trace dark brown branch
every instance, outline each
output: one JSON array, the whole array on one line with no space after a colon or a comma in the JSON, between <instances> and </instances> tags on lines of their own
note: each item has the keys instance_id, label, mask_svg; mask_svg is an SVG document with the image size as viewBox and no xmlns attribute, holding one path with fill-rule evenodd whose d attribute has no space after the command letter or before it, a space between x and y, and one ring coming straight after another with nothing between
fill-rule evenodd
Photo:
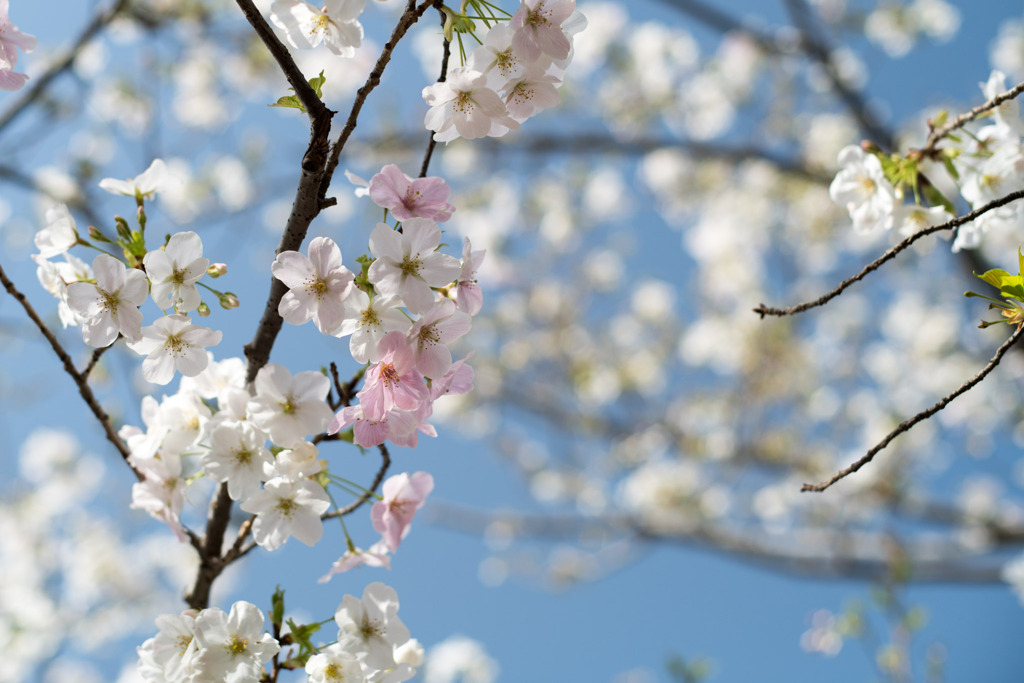
<instances>
[{"instance_id":1,"label":"dark brown branch","mask_svg":"<svg viewBox=\"0 0 1024 683\"><path fill-rule=\"evenodd\" d=\"M858 122L865 133L876 143L884 149L892 149L894 142L893 136L889 130L880 123L867 104L862 94L849 86L840 73L832 56L832 49L816 31L810 9L804 0L787 0L786 4L795 25L802 35L801 43L806 53L821 65L834 89L847 108Z\"/></svg>"},{"instance_id":2,"label":"dark brown branch","mask_svg":"<svg viewBox=\"0 0 1024 683\"><path fill-rule=\"evenodd\" d=\"M27 314L46 339L62 363L65 371L76 384L81 396L103 428L107 438L119 452L126 463L140 481L145 478L130 462L130 451L113 426L109 416L101 406L88 383L87 376L76 369L71 358L48 327L36 312L27 299L7 276L0 266L0 281L8 293L21 304Z\"/></svg>"},{"instance_id":3,"label":"dark brown branch","mask_svg":"<svg viewBox=\"0 0 1024 683\"><path fill-rule=\"evenodd\" d=\"M958 129L980 116L994 109L1004 102L1014 99L1024 92L1024 81L1005 92L999 94L988 101L959 116L954 120L935 130L931 131L923 147L916 151L922 156L932 156L936 151L936 145L953 131Z\"/></svg>"},{"instance_id":4,"label":"dark brown branch","mask_svg":"<svg viewBox=\"0 0 1024 683\"><path fill-rule=\"evenodd\" d=\"M824 491L835 483L858 470L868 463L894 439L899 435L908 431L917 424L939 412L955 399L968 391L979 383L990 373L994 370L1005 354L1021 336L1024 331L1024 326L1019 326L1009 338L999 348L989 362L980 372L929 408L904 421L887 435L861 458L846 468L838 472L825 482L818 484L804 484L800 490L819 492Z\"/></svg>"},{"instance_id":5,"label":"dark brown branch","mask_svg":"<svg viewBox=\"0 0 1024 683\"><path fill-rule=\"evenodd\" d=\"M946 230L954 230L972 221L988 212L1024 197L1024 190L1018 190L1008 194L966 214L939 225L926 228L904 239L885 252L882 256L868 264L857 274L841 282L836 288L814 300L785 308L771 308L762 303L752 310L762 316L782 316L793 315L823 305L838 296L851 285L861 280L924 236Z\"/></svg>"},{"instance_id":6,"label":"dark brown branch","mask_svg":"<svg viewBox=\"0 0 1024 683\"><path fill-rule=\"evenodd\" d=\"M81 372L83 380L88 378L102 356L107 350L113 346L112 343L110 346L98 348L94 350L87 364Z\"/></svg>"},{"instance_id":7,"label":"dark brown branch","mask_svg":"<svg viewBox=\"0 0 1024 683\"><path fill-rule=\"evenodd\" d=\"M191 608L199 610L206 608L209 603L210 592L213 582L226 566L220 555L227 526L230 520L232 506L227 484L223 482L219 486L210 507L205 533L199 550L200 564L191 590L185 595L185 599Z\"/></svg>"},{"instance_id":8,"label":"dark brown branch","mask_svg":"<svg viewBox=\"0 0 1024 683\"><path fill-rule=\"evenodd\" d=\"M309 84L305 76L298 67L287 48L277 37L252 0L235 0L246 18L279 66L304 107L312 123L325 116L329 117L329 111Z\"/></svg>"},{"instance_id":9,"label":"dark brown branch","mask_svg":"<svg viewBox=\"0 0 1024 683\"><path fill-rule=\"evenodd\" d=\"M321 519L325 520L347 515L355 511L370 499L381 484L385 476L390 465L390 458L389 453L385 445L381 443L378 447L382 457L382 463L370 487L363 492L357 499L348 505L336 511L323 514Z\"/></svg>"},{"instance_id":10,"label":"dark brown branch","mask_svg":"<svg viewBox=\"0 0 1024 683\"><path fill-rule=\"evenodd\" d=\"M80 52L95 35L108 24L128 5L130 0L119 0L106 11L98 13L86 27L68 50L53 62L45 72L31 81L31 85L27 88L19 99L0 116L0 131L2 131L43 94L53 80L69 69Z\"/></svg>"}]
</instances>

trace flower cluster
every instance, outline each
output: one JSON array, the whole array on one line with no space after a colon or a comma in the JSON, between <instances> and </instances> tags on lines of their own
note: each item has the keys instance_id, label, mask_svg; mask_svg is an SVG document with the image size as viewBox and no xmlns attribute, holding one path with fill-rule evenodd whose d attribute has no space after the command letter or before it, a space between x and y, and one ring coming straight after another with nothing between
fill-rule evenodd
<instances>
[{"instance_id":1,"label":"flower cluster","mask_svg":"<svg viewBox=\"0 0 1024 683\"><path fill-rule=\"evenodd\" d=\"M186 314L200 309L202 302L197 283L207 271L210 261L202 256L202 241L196 233L189 231L173 234L162 249L145 252L140 261L133 252L138 247L144 250L143 233L145 222L144 202L169 180L164 162L157 158L148 169L136 179L120 180L105 178L99 186L112 194L133 196L139 204L140 231L132 232L124 219L118 219L118 243L135 261L132 268L108 253L97 254L90 267L67 252L76 245L96 246L79 236L75 222L64 204L55 205L46 211L47 225L35 235L37 275L44 287L58 298L62 324L81 326L84 343L97 348L107 347L123 336L130 348L144 357L141 373L147 381L165 386L177 372L192 378L208 365L206 348L220 343L222 333L194 324ZM150 295L164 315L145 328L140 308ZM95 242L114 243L96 227L90 227L89 235ZM65 263L55 263L49 260L58 255L64 255Z\"/></svg>"},{"instance_id":2,"label":"flower cluster","mask_svg":"<svg viewBox=\"0 0 1024 683\"><path fill-rule=\"evenodd\" d=\"M143 680L164 683L256 683L264 675L263 665L282 650L280 643L265 630L264 614L253 604L240 600L233 604L229 614L219 609L187 610L177 615L163 615L155 619L159 632L138 648L138 671ZM371 583L364 591L362 599L347 594L335 612L335 621L339 629L337 641L307 658L305 669L311 683L329 683L342 680L352 683L384 680L399 683L412 677L423 660L422 650L397 615L399 604L396 590L381 583Z\"/></svg>"},{"instance_id":3,"label":"flower cluster","mask_svg":"<svg viewBox=\"0 0 1024 683\"><path fill-rule=\"evenodd\" d=\"M358 278L342 264L341 250L331 239L321 236L311 241L307 256L293 250L280 253L272 266L273 275L289 287L278 309L284 321L300 325L312 319L321 333L349 338L349 349L356 362L369 363L357 405L344 407L330 423L329 434L352 427L355 444L366 447L388 442L415 448L419 432L436 437L436 431L428 422L434 400L443 395L465 393L471 389L473 373L463 359L454 363L449 345L470 331L471 317L481 309L482 297L474 277L484 255L465 242L462 261L439 251L443 234L434 219L447 219L455 209L446 202L450 190L441 178L410 179L391 164L369 181L369 195L376 203L402 217L401 231L380 222L371 232L368 245L372 256L364 277Z\"/></svg>"},{"instance_id":4,"label":"flower cluster","mask_svg":"<svg viewBox=\"0 0 1024 683\"><path fill-rule=\"evenodd\" d=\"M507 24L499 24L491 28L483 42L470 56L465 65L450 70L446 80L424 88L422 97L430 107L424 121L426 128L435 131L434 140L447 143L457 138L499 137L519 128L520 124L542 110L557 105L560 100L557 90L572 59L572 36L586 26L584 16L575 10L575 0L524 0Z\"/></svg>"},{"instance_id":5,"label":"flower cluster","mask_svg":"<svg viewBox=\"0 0 1024 683\"><path fill-rule=\"evenodd\" d=\"M830 187L830 197L849 211L855 230L867 232L880 228L896 228L905 236L952 220L952 203L923 175L922 160L911 156L904 159L887 157L868 146L869 151L856 146L845 147L839 154L840 169ZM932 153L945 167L964 201L974 210L1005 196L1014 190L1024 168L1024 122L1021 117L1019 103L1014 99L1008 99L992 109L989 123L962 137L948 137L949 142ZM959 227L952 247L954 251L978 247L983 235L992 227L1009 231L1024 226L1024 210L1019 203L1011 203L986 212L973 221ZM979 85L990 102L1007 90L1005 74L994 70L988 81ZM913 190L914 204L901 204L906 189Z\"/></svg>"}]
</instances>

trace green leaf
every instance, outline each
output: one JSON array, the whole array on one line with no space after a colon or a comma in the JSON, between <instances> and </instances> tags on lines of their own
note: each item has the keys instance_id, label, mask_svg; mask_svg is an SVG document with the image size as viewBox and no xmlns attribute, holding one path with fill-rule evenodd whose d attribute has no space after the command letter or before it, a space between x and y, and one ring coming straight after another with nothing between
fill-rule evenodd
<instances>
[{"instance_id":1,"label":"green leaf","mask_svg":"<svg viewBox=\"0 0 1024 683\"><path fill-rule=\"evenodd\" d=\"M271 107L295 108L304 113L307 111L305 107L296 95L291 95L279 98L276 103L267 105ZM317 97L322 99L322 88L326 80L322 69L320 74L307 82L314 91ZM288 88L293 92L294 88Z\"/></svg>"},{"instance_id":2,"label":"green leaf","mask_svg":"<svg viewBox=\"0 0 1024 683\"><path fill-rule=\"evenodd\" d=\"M1007 278L1011 277L1009 273L1000 269L992 269L981 275L974 274L979 278L990 284L998 289L1001 289L1003 280Z\"/></svg>"},{"instance_id":3,"label":"green leaf","mask_svg":"<svg viewBox=\"0 0 1024 683\"><path fill-rule=\"evenodd\" d=\"M307 111L296 96L292 95L293 96L284 96L278 99L276 103L266 105L269 107L275 107L294 108L304 113Z\"/></svg>"},{"instance_id":4,"label":"green leaf","mask_svg":"<svg viewBox=\"0 0 1024 683\"><path fill-rule=\"evenodd\" d=\"M279 626L283 623L284 605L284 591L277 586L272 596L272 601L271 620L272 624Z\"/></svg>"}]
</instances>

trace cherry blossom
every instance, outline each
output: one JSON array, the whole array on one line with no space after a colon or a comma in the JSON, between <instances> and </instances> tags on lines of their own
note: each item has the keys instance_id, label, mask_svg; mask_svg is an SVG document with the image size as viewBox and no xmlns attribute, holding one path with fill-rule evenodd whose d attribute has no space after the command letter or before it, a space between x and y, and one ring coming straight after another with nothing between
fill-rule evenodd
<instances>
[{"instance_id":1,"label":"cherry blossom","mask_svg":"<svg viewBox=\"0 0 1024 683\"><path fill-rule=\"evenodd\" d=\"M339 628L338 646L355 655L360 661L372 668L386 670L395 666L394 649L406 643L410 637L409 631L397 616L399 607L398 596L394 589L378 581L365 587L362 601L349 594L345 596L335 615L335 620Z\"/></svg>"},{"instance_id":2,"label":"cherry blossom","mask_svg":"<svg viewBox=\"0 0 1024 683\"><path fill-rule=\"evenodd\" d=\"M263 468L273 462L273 458L264 445L265 435L250 423L237 423L233 424L222 424L212 432L210 450L203 455L203 468L214 481L227 482L229 495L234 500L246 499L260 489L260 482L264 481Z\"/></svg>"},{"instance_id":3,"label":"cherry blossom","mask_svg":"<svg viewBox=\"0 0 1024 683\"><path fill-rule=\"evenodd\" d=\"M334 336L340 337L351 335L349 346L350 352L355 360L360 363L375 362L379 360L378 347L380 340L391 331L407 331L411 322L399 308L403 302L398 296L376 296L371 299L364 291L354 287L345 301L345 311L341 326L334 332Z\"/></svg>"},{"instance_id":4,"label":"cherry blossom","mask_svg":"<svg viewBox=\"0 0 1024 683\"><path fill-rule=\"evenodd\" d=\"M186 483L182 475L181 457L168 453L144 460L136 460L133 464L145 477L141 482L133 484L131 508L144 510L154 518L166 523L179 541L186 542L188 538L180 521L180 514L183 508Z\"/></svg>"},{"instance_id":5,"label":"cherry blossom","mask_svg":"<svg viewBox=\"0 0 1024 683\"><path fill-rule=\"evenodd\" d=\"M37 41L34 36L21 32L9 19L9 0L0 0L0 89L10 91L18 90L23 87L28 77L24 74L12 71L17 66L18 55L17 51L19 47L26 53L30 52L37 46Z\"/></svg>"},{"instance_id":6,"label":"cherry blossom","mask_svg":"<svg viewBox=\"0 0 1024 683\"><path fill-rule=\"evenodd\" d=\"M46 210L46 216L47 226L36 233L34 240L35 245L39 252L38 257L48 259L63 253L77 244L78 236L75 220L71 215L66 205L59 203L51 206Z\"/></svg>"},{"instance_id":7,"label":"cherry blossom","mask_svg":"<svg viewBox=\"0 0 1024 683\"><path fill-rule=\"evenodd\" d=\"M327 574L318 579L318 583L327 583L333 575L346 572L350 569L364 565L370 567L384 567L390 570L390 557L386 546L379 542L367 550L360 549L351 544L345 554L335 561Z\"/></svg>"},{"instance_id":8,"label":"cherry blossom","mask_svg":"<svg viewBox=\"0 0 1024 683\"><path fill-rule=\"evenodd\" d=\"M453 363L447 373L439 379L433 380L431 384L431 401L445 395L458 395L467 393L473 389L474 370L466 362L474 353L470 352L467 356Z\"/></svg>"},{"instance_id":9,"label":"cherry blossom","mask_svg":"<svg viewBox=\"0 0 1024 683\"><path fill-rule=\"evenodd\" d=\"M500 138L510 130L518 130L520 124L509 116L505 105L497 93L487 86L487 75L466 67L457 67L450 70L446 81L436 83L423 89L422 96L431 109L427 112L424 122L427 129L435 131L434 140L441 142L448 142L457 138L473 139L487 136Z\"/></svg>"},{"instance_id":10,"label":"cherry blossom","mask_svg":"<svg viewBox=\"0 0 1024 683\"><path fill-rule=\"evenodd\" d=\"M256 394L249 403L248 407L250 419L259 427L270 434L271 441L280 446L290 447L303 441L306 435L322 431L331 420L332 412L324 401L331 387L328 378L321 373L313 371L300 372L293 376L286 367L278 364L268 364L259 371L254 382Z\"/></svg>"},{"instance_id":11,"label":"cherry blossom","mask_svg":"<svg viewBox=\"0 0 1024 683\"><path fill-rule=\"evenodd\" d=\"M144 666L141 672L146 680L185 681L194 673L194 660L198 649L195 638L195 618L198 613L194 610L187 610L178 615L160 615L155 621L159 631L156 636L144 642L139 649L140 660Z\"/></svg>"},{"instance_id":12,"label":"cherry blossom","mask_svg":"<svg viewBox=\"0 0 1024 683\"><path fill-rule=\"evenodd\" d=\"M416 356L401 332L391 332L382 341L379 348L381 359L366 371L363 389L357 395L360 399L364 414L369 420L382 420L392 409L415 410L428 396L428 390L422 376L416 369Z\"/></svg>"},{"instance_id":13,"label":"cherry blossom","mask_svg":"<svg viewBox=\"0 0 1024 683\"><path fill-rule=\"evenodd\" d=\"M233 604L228 614L217 608L203 609L195 619L195 638L197 651L194 662L196 681L255 682L261 678L264 663L280 651L280 645L270 634L264 633L264 614L254 605L243 600Z\"/></svg>"},{"instance_id":14,"label":"cherry blossom","mask_svg":"<svg viewBox=\"0 0 1024 683\"><path fill-rule=\"evenodd\" d=\"M68 285L67 292L68 305L81 319L83 341L91 346L99 348L108 346L116 340L119 333L131 342L138 342L142 336L141 327L143 318L139 308L149 295L149 285L145 274L135 269L128 269L118 260L106 254L99 254L92 262L97 284L79 282Z\"/></svg>"},{"instance_id":15,"label":"cherry blossom","mask_svg":"<svg viewBox=\"0 0 1024 683\"><path fill-rule=\"evenodd\" d=\"M325 6L319 10L311 4L298 0L276 0L271 6L271 21L283 30L288 41L294 48L307 49L313 48L323 43L335 54L342 57L353 57L363 38L363 28L358 19L364 8L364 0L325 0Z\"/></svg>"},{"instance_id":16,"label":"cherry blossom","mask_svg":"<svg viewBox=\"0 0 1024 683\"><path fill-rule=\"evenodd\" d=\"M356 444L363 447L378 446L388 440L403 445L409 442L409 438L413 437L413 447L417 428L417 418L409 411L393 410L381 419L372 420L367 418L361 404L344 408L335 415L327 430L327 434L334 434L349 427L353 427L353 439Z\"/></svg>"},{"instance_id":17,"label":"cherry blossom","mask_svg":"<svg viewBox=\"0 0 1024 683\"><path fill-rule=\"evenodd\" d=\"M275 550L285 543L289 537L293 536L306 545L312 546L322 538L323 530L320 516L330 507L330 500L322 486L310 480L292 481L277 477L265 483L263 489L253 494L240 504L242 510L257 515L252 528L254 541L269 551Z\"/></svg>"},{"instance_id":18,"label":"cherry blossom","mask_svg":"<svg viewBox=\"0 0 1024 683\"><path fill-rule=\"evenodd\" d=\"M129 342L128 346L137 353L146 357L142 365L143 376L147 381L157 384L166 384L170 382L176 370L185 376L195 376L205 369L209 361L205 348L220 343L223 332L192 324L187 315L171 314L158 319L150 326L141 329L141 339L136 342Z\"/></svg>"},{"instance_id":19,"label":"cherry blossom","mask_svg":"<svg viewBox=\"0 0 1024 683\"><path fill-rule=\"evenodd\" d=\"M568 57L571 45L561 26L575 11L575 0L524 0L509 22L509 27L514 31L513 42L514 47L529 60L536 60L542 53L556 59L564 59Z\"/></svg>"},{"instance_id":20,"label":"cherry blossom","mask_svg":"<svg viewBox=\"0 0 1024 683\"><path fill-rule=\"evenodd\" d=\"M509 84L509 88L504 100L510 115L515 119L521 122L534 115L540 111L557 105L561 101L556 86L560 80L554 76L545 74L543 70L531 68Z\"/></svg>"},{"instance_id":21,"label":"cherry blossom","mask_svg":"<svg viewBox=\"0 0 1024 683\"><path fill-rule=\"evenodd\" d=\"M343 301L353 286L353 273L343 266L341 252L336 243L328 237L318 237L311 240L307 257L296 251L286 251L278 254L271 268L274 277L290 287L281 300L278 311L286 323L300 325L312 319L321 333L332 334L340 326L344 317Z\"/></svg>"},{"instance_id":22,"label":"cherry blossom","mask_svg":"<svg viewBox=\"0 0 1024 683\"><path fill-rule=\"evenodd\" d=\"M837 162L842 167L831 184L829 192L833 201L847 209L853 221L853 228L860 232L869 232L878 228L888 228L895 203L895 192L891 184L884 174L878 158L865 152L859 146L851 145L842 149Z\"/></svg>"},{"instance_id":23,"label":"cherry blossom","mask_svg":"<svg viewBox=\"0 0 1024 683\"><path fill-rule=\"evenodd\" d=\"M160 188L172 178L163 159L156 158L146 170L137 177L120 180L112 178L104 178L99 183L100 188L112 194L134 197L138 202L147 199L152 199Z\"/></svg>"},{"instance_id":24,"label":"cherry blossom","mask_svg":"<svg viewBox=\"0 0 1024 683\"><path fill-rule=\"evenodd\" d=\"M488 31L483 43L472 52L467 63L470 68L483 73L489 76L489 85L496 90L500 89L507 83L521 76L524 72L526 64L513 47L512 43L513 33L507 24L497 24Z\"/></svg>"},{"instance_id":25,"label":"cherry blossom","mask_svg":"<svg viewBox=\"0 0 1024 683\"><path fill-rule=\"evenodd\" d=\"M427 496L434 488L433 476L426 472L417 472L411 476L405 473L389 477L382 487L383 501L374 504L371 510L371 518L375 530L382 534L383 540L387 547L392 553L397 550L402 539L408 534L414 514L423 506Z\"/></svg>"},{"instance_id":26,"label":"cherry blossom","mask_svg":"<svg viewBox=\"0 0 1024 683\"><path fill-rule=\"evenodd\" d=\"M163 310L173 305L177 313L185 313L195 310L199 305L201 298L195 284L205 273L210 261L202 256L203 245L200 238L195 232L187 231L173 234L163 250L151 251L144 257L143 262L152 285L151 291L154 302Z\"/></svg>"},{"instance_id":27,"label":"cherry blossom","mask_svg":"<svg viewBox=\"0 0 1024 683\"><path fill-rule=\"evenodd\" d=\"M416 369L425 376L433 379L441 377L447 373L452 363L452 356L448 345L467 333L473 323L470 315L456 309L456 304L449 299L442 299L424 313L409 332L409 340L414 348Z\"/></svg>"},{"instance_id":28,"label":"cherry blossom","mask_svg":"<svg viewBox=\"0 0 1024 683\"><path fill-rule=\"evenodd\" d=\"M441 287L451 283L459 273L461 267L457 259L437 251L442 235L435 221L423 218L412 218L403 223L403 232L399 233L383 223L378 223L369 237L369 249L376 259L369 268L368 279L382 296L397 295L402 299L411 312L419 313L429 308L436 298L430 287Z\"/></svg>"},{"instance_id":29,"label":"cherry blossom","mask_svg":"<svg viewBox=\"0 0 1024 683\"><path fill-rule=\"evenodd\" d=\"M472 316L478 314L482 307L483 295L476 279L476 274L482 263L486 250L472 251L470 240L467 236L464 243L461 269L457 279L454 292L456 304L459 310L467 313Z\"/></svg>"},{"instance_id":30,"label":"cherry blossom","mask_svg":"<svg viewBox=\"0 0 1024 683\"><path fill-rule=\"evenodd\" d=\"M369 196L377 205L390 210L393 216L400 221L416 217L426 218L439 222L447 221L456 208L446 202L451 192L447 183L440 177L411 178L403 173L397 165L389 164L384 166L380 172L372 177L369 184Z\"/></svg>"},{"instance_id":31,"label":"cherry blossom","mask_svg":"<svg viewBox=\"0 0 1024 683\"><path fill-rule=\"evenodd\" d=\"M316 654L309 658L304 669L309 677L309 683L364 683L366 677L358 661L339 645L335 644L322 649Z\"/></svg>"}]
</instances>

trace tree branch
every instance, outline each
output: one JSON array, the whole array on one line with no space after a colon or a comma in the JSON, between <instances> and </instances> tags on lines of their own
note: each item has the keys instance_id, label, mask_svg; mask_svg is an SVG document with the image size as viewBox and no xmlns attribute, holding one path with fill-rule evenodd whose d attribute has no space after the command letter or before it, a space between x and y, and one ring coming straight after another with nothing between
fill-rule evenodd
<instances>
[{"instance_id":1,"label":"tree branch","mask_svg":"<svg viewBox=\"0 0 1024 683\"><path fill-rule=\"evenodd\" d=\"M838 481L855 472L868 463L895 438L899 435L908 431L918 423L929 418L941 410L952 401L978 384L998 365L1004 355L1018 340L1024 331L1024 325L1018 327L1010 337L1002 344L986 366L981 371L958 388L927 409L906 420L888 434L861 458L836 474L826 481L819 484L804 484L800 490L819 492L824 491Z\"/></svg>"},{"instance_id":2,"label":"tree branch","mask_svg":"<svg viewBox=\"0 0 1024 683\"><path fill-rule=\"evenodd\" d=\"M107 438L119 452L125 462L141 482L145 478L130 462L130 451L113 427L109 416L101 406L88 383L87 373L80 373L75 367L71 358L25 297L7 276L0 266L0 281L8 293L18 301L46 339L62 363L65 371L76 384L81 396L103 428Z\"/></svg>"},{"instance_id":3,"label":"tree branch","mask_svg":"<svg viewBox=\"0 0 1024 683\"><path fill-rule=\"evenodd\" d=\"M939 225L926 228L904 239L885 252L882 256L868 264L857 274L841 282L836 288L814 300L785 308L771 308L762 303L752 310L763 318L767 316L784 316L797 314L816 307L821 306L838 296L850 286L861 280L924 236L947 230L954 230L972 221L988 212L1024 197L1024 190L1018 190L1008 194L966 214Z\"/></svg>"}]
</instances>

